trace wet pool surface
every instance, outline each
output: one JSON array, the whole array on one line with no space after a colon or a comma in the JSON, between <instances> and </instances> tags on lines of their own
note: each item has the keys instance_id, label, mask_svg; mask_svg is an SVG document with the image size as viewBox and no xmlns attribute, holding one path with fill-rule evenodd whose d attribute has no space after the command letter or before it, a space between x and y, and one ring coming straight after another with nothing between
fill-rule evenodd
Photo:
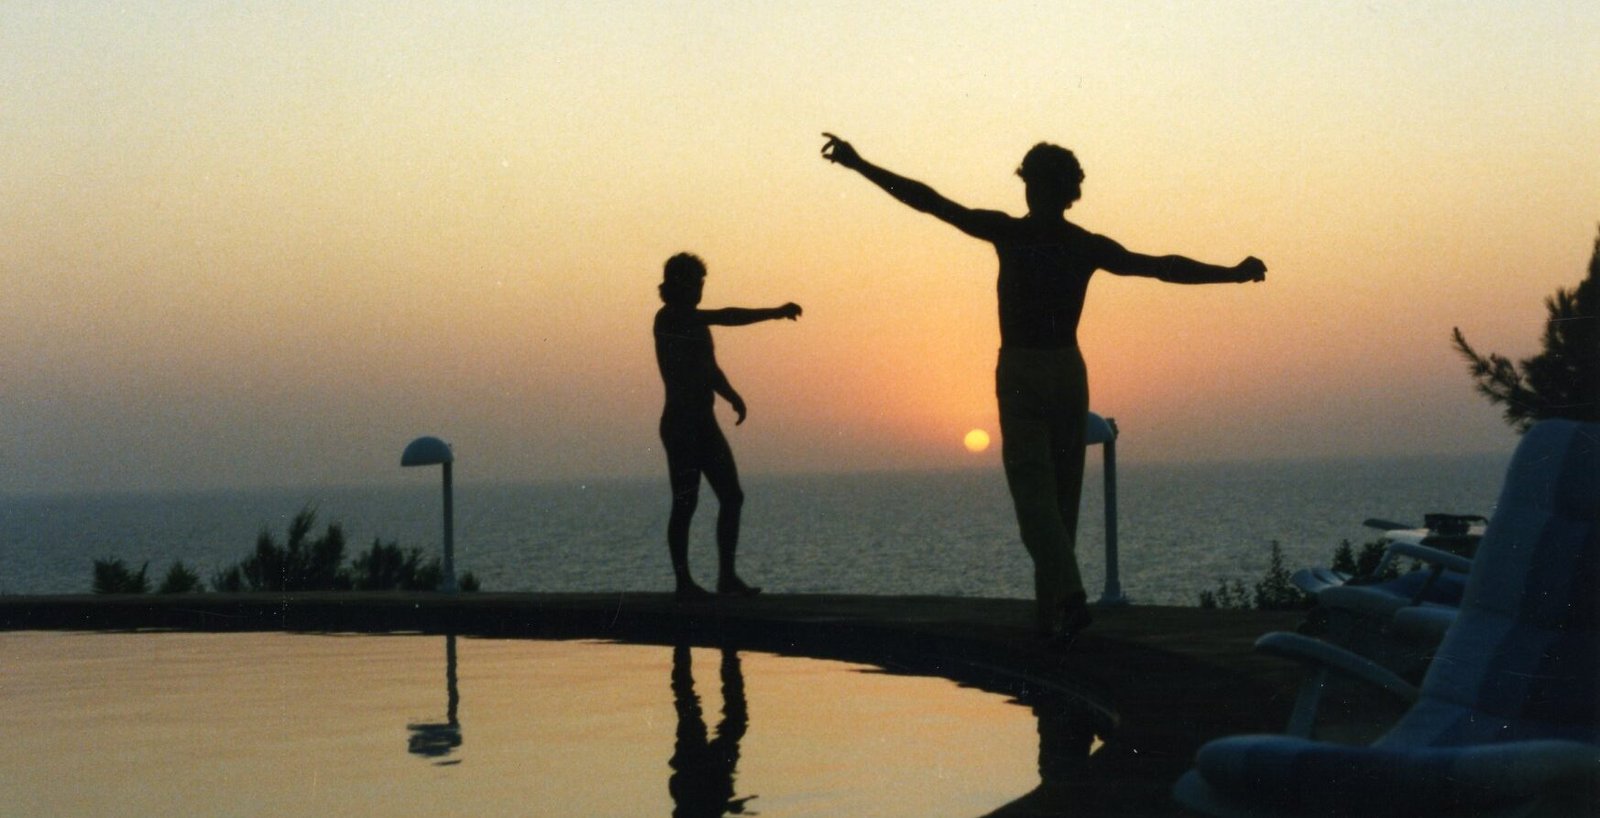
<instances>
[{"instance_id":1,"label":"wet pool surface","mask_svg":"<svg viewBox=\"0 0 1600 818\"><path fill-rule=\"evenodd\" d=\"M8 793L7 815L508 815L591 816L760 814L766 816L979 816L1025 798L1040 785L1041 740L1098 746L1091 735L1039 717L1034 709L939 678L887 674L869 666L704 647L394 635L0 632L0 730L0 790Z\"/></svg>"}]
</instances>

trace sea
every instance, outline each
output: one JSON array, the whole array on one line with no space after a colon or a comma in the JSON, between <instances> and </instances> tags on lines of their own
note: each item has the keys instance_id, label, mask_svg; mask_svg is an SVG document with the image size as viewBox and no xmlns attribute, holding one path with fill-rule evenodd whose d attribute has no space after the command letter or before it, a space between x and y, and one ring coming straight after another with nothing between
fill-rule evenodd
<instances>
[{"instance_id":1,"label":"sea","mask_svg":"<svg viewBox=\"0 0 1600 818\"><path fill-rule=\"evenodd\" d=\"M1510 452L1496 454L1216 463L1118 463L1114 469L1117 580L1122 594L1134 604L1197 605L1200 593L1237 580L1250 586L1265 574L1276 542L1287 568L1327 563L1342 541L1358 546L1379 536L1362 522L1374 517L1421 525L1425 512L1491 515ZM826 475L748 475L737 570L768 592L1032 598L1031 564L1020 542L1003 475L997 469L939 472L873 472ZM347 560L379 541L438 555L444 538L442 491L437 481L391 485L110 494L0 495L0 595L89 593L95 560L120 559L135 571L146 564L153 588L178 561L205 580L248 557L262 530L284 542L290 520L304 508L315 511L317 532L338 524L345 534ZM673 582L664 538L670 497L663 477L492 484L457 483L453 488L455 566L477 578L484 592L645 592L670 590ZM1077 552L1091 600L1107 591L1107 487L1097 449L1090 449ZM705 585L716 581L715 498L706 486L692 530L690 568Z\"/></svg>"}]
</instances>

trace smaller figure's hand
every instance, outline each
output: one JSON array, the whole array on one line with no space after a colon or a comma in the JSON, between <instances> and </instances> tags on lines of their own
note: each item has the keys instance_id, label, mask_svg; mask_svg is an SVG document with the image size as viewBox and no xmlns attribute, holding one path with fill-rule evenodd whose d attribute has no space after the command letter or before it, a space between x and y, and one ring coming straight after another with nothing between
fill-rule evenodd
<instances>
[{"instance_id":1,"label":"smaller figure's hand","mask_svg":"<svg viewBox=\"0 0 1600 818\"><path fill-rule=\"evenodd\" d=\"M802 309L799 305L789 301L777 309L778 317L794 321L802 314Z\"/></svg>"},{"instance_id":2,"label":"smaller figure's hand","mask_svg":"<svg viewBox=\"0 0 1600 818\"><path fill-rule=\"evenodd\" d=\"M1240 275L1240 282L1260 282L1264 281L1267 269L1264 263L1258 258L1251 256L1238 264L1235 269Z\"/></svg>"},{"instance_id":3,"label":"smaller figure's hand","mask_svg":"<svg viewBox=\"0 0 1600 818\"><path fill-rule=\"evenodd\" d=\"M729 395L729 402L736 414L736 425L742 425L746 418L747 414L747 407L741 396L736 393Z\"/></svg>"},{"instance_id":4,"label":"smaller figure's hand","mask_svg":"<svg viewBox=\"0 0 1600 818\"><path fill-rule=\"evenodd\" d=\"M821 152L824 159L854 170L861 164L861 158L854 148L847 142L833 134L825 132L823 134L828 140L823 147Z\"/></svg>"}]
</instances>

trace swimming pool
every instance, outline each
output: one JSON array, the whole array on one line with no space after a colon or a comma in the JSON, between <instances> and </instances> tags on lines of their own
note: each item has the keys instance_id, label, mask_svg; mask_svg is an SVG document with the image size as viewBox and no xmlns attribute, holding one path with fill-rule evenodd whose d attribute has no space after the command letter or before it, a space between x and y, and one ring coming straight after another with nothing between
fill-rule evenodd
<instances>
[{"instance_id":1,"label":"swimming pool","mask_svg":"<svg viewBox=\"0 0 1600 818\"><path fill-rule=\"evenodd\" d=\"M393 635L0 632L0 731L0 791L7 793L7 815L508 815L595 816L760 814L764 816L978 816L1029 796L1049 773L1048 757L1084 758L1099 744L1091 732L1007 699L938 678L889 674L865 665L708 647Z\"/></svg>"}]
</instances>

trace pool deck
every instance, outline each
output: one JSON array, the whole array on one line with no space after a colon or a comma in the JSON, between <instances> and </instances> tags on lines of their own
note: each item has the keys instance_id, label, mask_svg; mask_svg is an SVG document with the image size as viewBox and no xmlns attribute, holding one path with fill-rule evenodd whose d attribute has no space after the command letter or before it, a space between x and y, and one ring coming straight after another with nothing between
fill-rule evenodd
<instances>
[{"instance_id":1,"label":"pool deck","mask_svg":"<svg viewBox=\"0 0 1600 818\"><path fill-rule=\"evenodd\" d=\"M400 593L198 594L175 596L0 596L0 630L278 630L302 632L437 633L504 638L596 639L659 644L711 645L873 664L893 672L946 677L971 687L1009 696L1033 708L1041 723L1040 788L993 815L1184 815L1170 798L1171 783L1187 768L1197 746L1212 738L1237 733L1282 731L1302 672L1291 663L1253 653L1252 642L1266 631L1294 629L1301 614L1133 605L1097 609L1095 623L1068 652L1053 649L1030 634L1031 602L1005 599L818 595L773 595L678 604L666 593L468 594ZM1105 743L1090 754L1086 721Z\"/></svg>"}]
</instances>

